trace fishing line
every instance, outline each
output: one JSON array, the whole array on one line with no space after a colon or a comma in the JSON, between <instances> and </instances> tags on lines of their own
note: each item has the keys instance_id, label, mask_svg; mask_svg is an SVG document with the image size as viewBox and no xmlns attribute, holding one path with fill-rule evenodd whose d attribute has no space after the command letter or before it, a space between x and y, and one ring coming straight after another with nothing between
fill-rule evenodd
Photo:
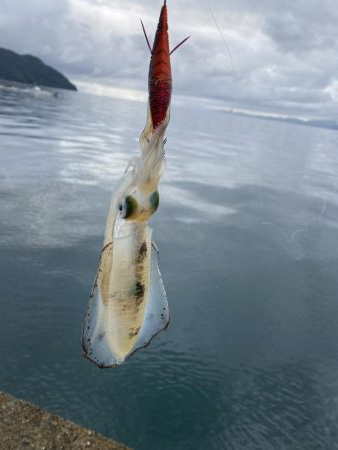
<instances>
[{"instance_id":1,"label":"fishing line","mask_svg":"<svg viewBox=\"0 0 338 450\"><path fill-rule=\"evenodd\" d=\"M207 1L211 16L219 33L224 44L229 57L234 77L238 74L237 73L231 51L224 34L216 19L211 3L211 0L207 0ZM229 123L231 139L233 143L237 157L237 160L240 166L244 168L245 166L242 161L241 154L238 147L237 142L236 144L235 134L233 130L233 123L232 118L234 107L234 99L230 105L230 118ZM257 193L260 206L262 207L262 197L260 189L260 186L257 186Z\"/></svg>"},{"instance_id":2,"label":"fishing line","mask_svg":"<svg viewBox=\"0 0 338 450\"><path fill-rule=\"evenodd\" d=\"M282 229L282 227L273 222L262 222L261 224L264 226L271 226L275 228L280 234L284 236L285 240L290 243L296 242L295 241L297 236L301 233L307 233L309 230L311 224L315 222L321 222L322 219L326 212L328 198L326 197L322 199L323 201L321 209L319 213L315 216L309 219L303 228L300 228L296 230L290 235Z\"/></svg>"},{"instance_id":3,"label":"fishing line","mask_svg":"<svg viewBox=\"0 0 338 450\"><path fill-rule=\"evenodd\" d=\"M326 211L327 199L328 198L323 198L323 202L321 210L318 215L318 216L313 217L310 219L309 220L305 226L305 228L298 229L294 232L292 233L290 241L294 241L296 236L300 233L304 232L305 233L309 231L309 226L310 228L311 223L318 221L319 222L321 221Z\"/></svg>"},{"instance_id":4,"label":"fishing line","mask_svg":"<svg viewBox=\"0 0 338 450\"><path fill-rule=\"evenodd\" d=\"M212 8L210 0L207 0L210 12L214 22L218 30L224 44L228 53L231 63L233 71L233 74L236 75L236 71L231 52L226 40L226 39L216 19Z\"/></svg>"},{"instance_id":5,"label":"fishing line","mask_svg":"<svg viewBox=\"0 0 338 450\"><path fill-rule=\"evenodd\" d=\"M310 225L314 222L320 222L326 212L327 206L327 198L323 198L322 208L319 213L308 220L304 227L296 230L291 234L290 239L285 232L281 230L279 226L273 222L262 222L262 225L272 226L279 230L284 236L288 242L294 242L299 233L308 233ZM216 19L211 3L211 0L207 0L207 2L210 12L212 18L224 44L230 60L233 74L235 77L237 74L232 55L231 51L224 34ZM241 160L240 153L238 147L236 143L235 135L233 131L233 126L232 117L234 106L234 102L232 102L230 108L230 118L229 122L231 138L233 142L237 156L238 161L240 166L244 167ZM258 184L256 187L260 206L262 209L263 205L261 188ZM336 193L338 190L338 183L335 179L334 188Z\"/></svg>"},{"instance_id":6,"label":"fishing line","mask_svg":"<svg viewBox=\"0 0 338 450\"><path fill-rule=\"evenodd\" d=\"M232 55L230 49L228 45L225 37L216 19L210 0L207 0L211 16L219 33L227 51L231 64L234 77L236 75L236 71ZM241 167L244 167L242 163L239 151L236 142L233 130L232 116L233 112L234 103L232 102L230 105L230 118L229 122L231 138L235 148L235 150L237 157L238 162Z\"/></svg>"}]
</instances>

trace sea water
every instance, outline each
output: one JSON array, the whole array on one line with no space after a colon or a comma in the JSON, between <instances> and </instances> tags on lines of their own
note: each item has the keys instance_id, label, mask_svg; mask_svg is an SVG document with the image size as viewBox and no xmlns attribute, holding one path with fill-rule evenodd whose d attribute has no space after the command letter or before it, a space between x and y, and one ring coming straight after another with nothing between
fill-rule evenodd
<instances>
[{"instance_id":1,"label":"sea water","mask_svg":"<svg viewBox=\"0 0 338 450\"><path fill-rule=\"evenodd\" d=\"M338 449L338 203L337 199L338 131L230 114L205 102L174 98L166 152L167 166L160 185L160 208L150 221L160 253L160 267L170 306L171 326L118 369L100 370L82 357L81 328L100 253L107 209L113 189L131 157L139 154L138 138L145 121L146 103L66 92L57 97L46 91L2 89L0 97L0 389L30 401L53 412L140 450L221 449Z\"/></svg>"}]
</instances>

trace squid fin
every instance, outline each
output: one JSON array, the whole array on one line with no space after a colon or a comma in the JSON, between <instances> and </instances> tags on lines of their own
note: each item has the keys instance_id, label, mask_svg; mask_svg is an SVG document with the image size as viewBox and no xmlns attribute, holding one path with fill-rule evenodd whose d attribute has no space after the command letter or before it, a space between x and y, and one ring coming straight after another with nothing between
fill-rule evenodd
<instances>
[{"instance_id":1,"label":"squid fin","mask_svg":"<svg viewBox=\"0 0 338 450\"><path fill-rule=\"evenodd\" d=\"M101 368L118 364L117 363L113 354L112 356L107 340L105 338L104 331L105 327L104 325L107 321L105 318L104 309L106 309L103 304L97 285L95 281L88 308L83 328L82 339L83 355L92 362Z\"/></svg>"},{"instance_id":2,"label":"squid fin","mask_svg":"<svg viewBox=\"0 0 338 450\"><path fill-rule=\"evenodd\" d=\"M103 248L100 259L98 274L95 280L90 297L88 308L83 327L82 338L83 355L100 368L111 367L120 363L112 352L108 342L105 330L108 330L108 308L103 301L100 290L98 287L98 279L99 275L102 270L102 265L107 261L112 261L113 242Z\"/></svg>"},{"instance_id":3,"label":"squid fin","mask_svg":"<svg viewBox=\"0 0 338 450\"><path fill-rule=\"evenodd\" d=\"M105 330L109 330L108 308L104 303L98 286L97 277L94 283L83 328L82 339L82 345L84 352L84 356L100 368L106 368L113 367L122 363L135 352L141 348L146 347L155 336L161 331L167 328L169 321L169 311L167 299L160 272L158 266L158 250L152 242L149 288L146 303L143 321L136 343L129 353L122 359L116 356L113 352L109 343ZM98 277L99 276L102 265L112 258L110 252L113 252L113 242L104 248L102 252L99 266Z\"/></svg>"},{"instance_id":4,"label":"squid fin","mask_svg":"<svg viewBox=\"0 0 338 450\"><path fill-rule=\"evenodd\" d=\"M133 353L140 349L140 348L147 347L153 338L168 327L170 320L169 308L166 294L158 264L158 260L159 252L154 242L152 242L151 260L150 279L150 284L144 316L143 322L138 339L132 352Z\"/></svg>"}]
</instances>

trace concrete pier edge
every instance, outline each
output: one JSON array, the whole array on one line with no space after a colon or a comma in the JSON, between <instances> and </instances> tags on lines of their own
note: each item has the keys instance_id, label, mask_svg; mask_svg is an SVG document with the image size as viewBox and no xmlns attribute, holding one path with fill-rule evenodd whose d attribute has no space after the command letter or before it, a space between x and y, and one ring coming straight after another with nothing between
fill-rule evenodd
<instances>
[{"instance_id":1,"label":"concrete pier edge","mask_svg":"<svg viewBox=\"0 0 338 450\"><path fill-rule=\"evenodd\" d=\"M6 393L0 391L0 448L8 450L26 449L43 450L80 450L84 449L107 450L130 450L128 447L103 436L96 432L82 427L72 422L50 413L30 403L18 399Z\"/></svg>"}]
</instances>

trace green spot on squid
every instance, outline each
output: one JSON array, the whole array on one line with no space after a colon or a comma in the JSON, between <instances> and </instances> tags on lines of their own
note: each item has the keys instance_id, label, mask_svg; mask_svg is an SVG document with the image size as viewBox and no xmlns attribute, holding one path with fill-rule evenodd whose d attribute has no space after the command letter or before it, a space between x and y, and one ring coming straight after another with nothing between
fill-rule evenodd
<instances>
[{"instance_id":1,"label":"green spot on squid","mask_svg":"<svg viewBox=\"0 0 338 450\"><path fill-rule=\"evenodd\" d=\"M154 213L158 208L159 204L159 193L158 191L154 191L150 196L149 199L151 207Z\"/></svg>"}]
</instances>

